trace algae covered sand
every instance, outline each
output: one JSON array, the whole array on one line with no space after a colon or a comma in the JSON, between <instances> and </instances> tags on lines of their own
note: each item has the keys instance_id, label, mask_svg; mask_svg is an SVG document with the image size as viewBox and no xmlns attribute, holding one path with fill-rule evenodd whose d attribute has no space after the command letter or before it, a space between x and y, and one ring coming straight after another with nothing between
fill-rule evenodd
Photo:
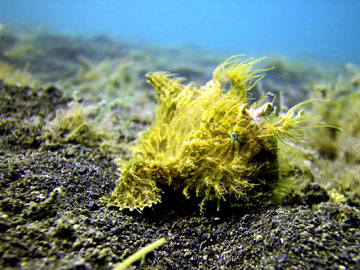
<instances>
[{"instance_id":1,"label":"algae covered sand","mask_svg":"<svg viewBox=\"0 0 360 270\"><path fill-rule=\"evenodd\" d=\"M215 57L194 60L194 65L187 69L183 62L177 66L168 65L154 52L139 53L141 46L135 53L124 45L102 39L111 51L123 47L119 63L111 62L120 69L123 78L118 80L110 76L113 70L94 62L84 66L84 60L73 61L74 69L65 80L61 77L57 87L45 84L54 81L54 74L48 77L45 71L20 65L31 60L15 61L7 52L16 50L17 37L9 34L8 38L16 41L1 49L2 66L32 76L30 81L39 80L39 88L15 83L9 74L0 84L0 133L1 139L0 154L0 239L0 264L2 269L110 269L141 248L164 236L168 242L132 265L134 269L282 269L286 268L305 269L356 269L360 267L359 194L355 184L358 179L355 173L360 159L350 147L344 147L346 141L351 139L353 147L358 145L358 134L353 127L356 110L343 114L340 108L353 103L346 99L348 94L344 89L353 94L358 91L357 72L352 72L347 83L341 83L336 79L334 84L319 85L317 79L322 75L311 73L311 80L275 62L275 67L258 86L277 93L279 88L293 85L298 93L285 92L283 100L289 107L301 101L297 94L315 86L328 99L342 97L342 103L331 102L331 119L345 116L346 121L329 123L343 128L344 132L331 130L309 133L311 148L304 156L311 156L294 163L298 171L290 177L295 181L300 180L301 186L279 204L270 203L254 208L240 208L208 206L202 214L199 210L199 200L187 200L179 191L164 187L161 203L140 213L123 211L101 203L101 198L110 195L115 188L119 173L115 162L117 158L129 159L131 152L129 148L135 141L140 131L145 130L152 122L156 105L154 92L145 82L144 73L156 70L178 71L192 80L202 83L209 79L213 68L223 61ZM89 96L93 86L108 90L108 97L113 97L116 89L127 89L116 100ZM69 50L79 56L91 46L97 47L96 42L76 43L75 49L69 41ZM320 137L324 139L328 133L343 144L327 149L316 140ZM326 116L326 107L314 107L313 111ZM339 166L350 169L346 177L337 170ZM110 73L106 80L95 76L98 72ZM71 64L59 54L55 54L60 63ZM152 67L146 59L152 57L157 59ZM74 84L79 90L77 95L71 95ZM30 61L39 61L39 67L43 56ZM43 47L46 42L43 36Z\"/></svg>"}]
</instances>

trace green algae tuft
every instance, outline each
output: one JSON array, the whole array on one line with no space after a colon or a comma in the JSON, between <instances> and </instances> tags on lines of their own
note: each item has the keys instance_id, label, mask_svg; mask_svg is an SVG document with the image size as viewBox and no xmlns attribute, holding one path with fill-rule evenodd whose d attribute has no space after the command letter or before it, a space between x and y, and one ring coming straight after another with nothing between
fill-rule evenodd
<instances>
[{"instance_id":1,"label":"green algae tuft","mask_svg":"<svg viewBox=\"0 0 360 270\"><path fill-rule=\"evenodd\" d=\"M161 202L161 185L167 185L175 189L181 189L186 198L201 197L200 209L208 201L227 201L242 205L254 205L268 201L280 178L280 166L278 159L279 142L292 143L301 142L301 123L308 120L303 110L299 110L300 106L308 101L299 104L284 113L277 114L276 109L273 105L274 100L268 102L266 96L251 105L249 92L262 77L265 70L254 70L254 65L263 59L253 59L243 60L238 56L230 58L214 70L212 81L199 88L192 83L184 84L184 79L171 74L158 72L148 73L146 76L156 92L158 105L155 120L149 128L141 134L133 150L133 157L128 161L118 161L121 173L117 186L111 196L104 199L108 205L116 206L121 209L140 210Z\"/></svg>"}]
</instances>

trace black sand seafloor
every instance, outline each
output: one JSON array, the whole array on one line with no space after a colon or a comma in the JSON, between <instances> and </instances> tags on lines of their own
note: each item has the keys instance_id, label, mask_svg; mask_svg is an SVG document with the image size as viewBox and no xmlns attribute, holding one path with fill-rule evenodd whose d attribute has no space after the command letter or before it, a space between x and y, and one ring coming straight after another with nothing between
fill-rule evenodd
<instances>
[{"instance_id":1,"label":"black sand seafloor","mask_svg":"<svg viewBox=\"0 0 360 270\"><path fill-rule=\"evenodd\" d=\"M134 143L138 134L152 122L156 103L153 90L145 82L144 73L160 69L176 73L203 84L211 77L211 70L223 60L222 56L192 57L203 53L199 48L165 48L161 54L158 48L148 48L113 41L103 37L95 37L88 40L70 38L44 33L33 36L31 40L3 32L0 37L1 72L0 95L0 269L111 269L139 249L161 237L167 238L166 244L147 254L144 260L135 262L131 267L135 269L360 269L360 219L358 193L350 189L333 193L335 185L330 188L314 176L293 195L279 204L269 204L254 208L240 209L225 206L218 211L210 206L201 214L197 201L186 200L181 194L165 189L162 203L141 213L123 211L103 204L100 198L110 195L119 176L115 158L130 158L128 146ZM309 75L313 81L316 76L304 69L298 75L278 62L259 86L276 92L284 89L283 100L290 105L300 101L306 90L306 85L300 76ZM124 92L114 104L116 91ZM75 128L65 122L80 121ZM358 159L350 166L360 166ZM104 115L103 120L98 120L97 115ZM326 162L335 162L333 157ZM114 76L114 70L121 72Z\"/></svg>"}]
</instances>

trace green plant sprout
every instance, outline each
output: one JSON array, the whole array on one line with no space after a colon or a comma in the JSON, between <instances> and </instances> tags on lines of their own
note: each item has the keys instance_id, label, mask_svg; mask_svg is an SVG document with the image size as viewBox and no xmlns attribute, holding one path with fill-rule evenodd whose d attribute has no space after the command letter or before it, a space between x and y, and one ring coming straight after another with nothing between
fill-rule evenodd
<instances>
[{"instance_id":1,"label":"green plant sprout","mask_svg":"<svg viewBox=\"0 0 360 270\"><path fill-rule=\"evenodd\" d=\"M42 131L43 133L40 138L46 141L45 147L52 144L72 143L97 148L102 152L110 155L115 153L118 154L125 151L125 147L120 143L119 138L120 134L118 130L109 127L112 126L109 115L111 111L111 106L120 105L130 101L128 98L118 98L111 102L107 103L101 103L89 105L82 105L79 101L78 92L73 92L73 101L67 106L69 107L57 111L55 118L47 122ZM97 111L97 115L94 119L90 115ZM128 125L128 122L124 122L123 126Z\"/></svg>"},{"instance_id":2,"label":"green plant sprout","mask_svg":"<svg viewBox=\"0 0 360 270\"><path fill-rule=\"evenodd\" d=\"M312 94L315 98L320 97L329 100L329 102L313 104L311 109L312 114L319 115L321 119L332 126L311 130L308 135L308 143L313 149L317 151L318 156L311 165L316 174L315 181L326 188L331 200L335 202L345 202L347 201L353 205L360 205L360 141L360 69L350 64L346 65L347 72L339 74L337 78L331 83L314 84Z\"/></svg>"},{"instance_id":3,"label":"green plant sprout","mask_svg":"<svg viewBox=\"0 0 360 270\"><path fill-rule=\"evenodd\" d=\"M135 253L130 256L122 262L115 267L114 270L121 270L125 269L135 262L136 261L140 259L142 259L144 260L146 255L154 250L159 247L165 244L166 242L166 238L164 237L161 238L147 245L139 250Z\"/></svg>"},{"instance_id":4,"label":"green plant sprout","mask_svg":"<svg viewBox=\"0 0 360 270\"><path fill-rule=\"evenodd\" d=\"M161 185L168 185L175 189L181 189L187 199L194 196L203 198L200 204L201 211L206 201L228 201L243 205L252 205L267 202L279 180L280 165L278 159L279 142L301 142L302 136L303 122L311 120L299 108L308 101L298 104L279 116L272 102L266 102L266 96L250 105L249 92L262 77L260 73L267 70L254 70L253 66L263 59L250 59L243 61L237 56L230 58L214 70L212 81L199 88L191 83L184 85L183 79L167 73L156 72L145 75L156 91L158 104L154 123L142 133L133 149L133 157L128 161L118 161L121 173L117 186L111 196L104 198L108 205L116 206L121 209L140 210L161 202Z\"/></svg>"}]
</instances>

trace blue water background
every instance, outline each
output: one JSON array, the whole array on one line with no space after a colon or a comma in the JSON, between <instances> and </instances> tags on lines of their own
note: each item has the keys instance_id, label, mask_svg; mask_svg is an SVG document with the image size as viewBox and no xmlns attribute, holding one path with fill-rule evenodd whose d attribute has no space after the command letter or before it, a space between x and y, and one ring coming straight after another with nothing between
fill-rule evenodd
<instances>
[{"instance_id":1,"label":"blue water background","mask_svg":"<svg viewBox=\"0 0 360 270\"><path fill-rule=\"evenodd\" d=\"M33 26L44 25L50 29L61 33L83 35L106 34L122 40L136 40L145 44L150 43L170 45L182 44L199 46L209 49L218 49L230 54L245 53L250 56L274 55L284 55L298 57L307 57L347 62L360 63L360 0L354 0L311 0L263 0L259 1L213 0L65 0L0 0L0 22L4 25L15 23L26 26Z\"/></svg>"}]
</instances>

